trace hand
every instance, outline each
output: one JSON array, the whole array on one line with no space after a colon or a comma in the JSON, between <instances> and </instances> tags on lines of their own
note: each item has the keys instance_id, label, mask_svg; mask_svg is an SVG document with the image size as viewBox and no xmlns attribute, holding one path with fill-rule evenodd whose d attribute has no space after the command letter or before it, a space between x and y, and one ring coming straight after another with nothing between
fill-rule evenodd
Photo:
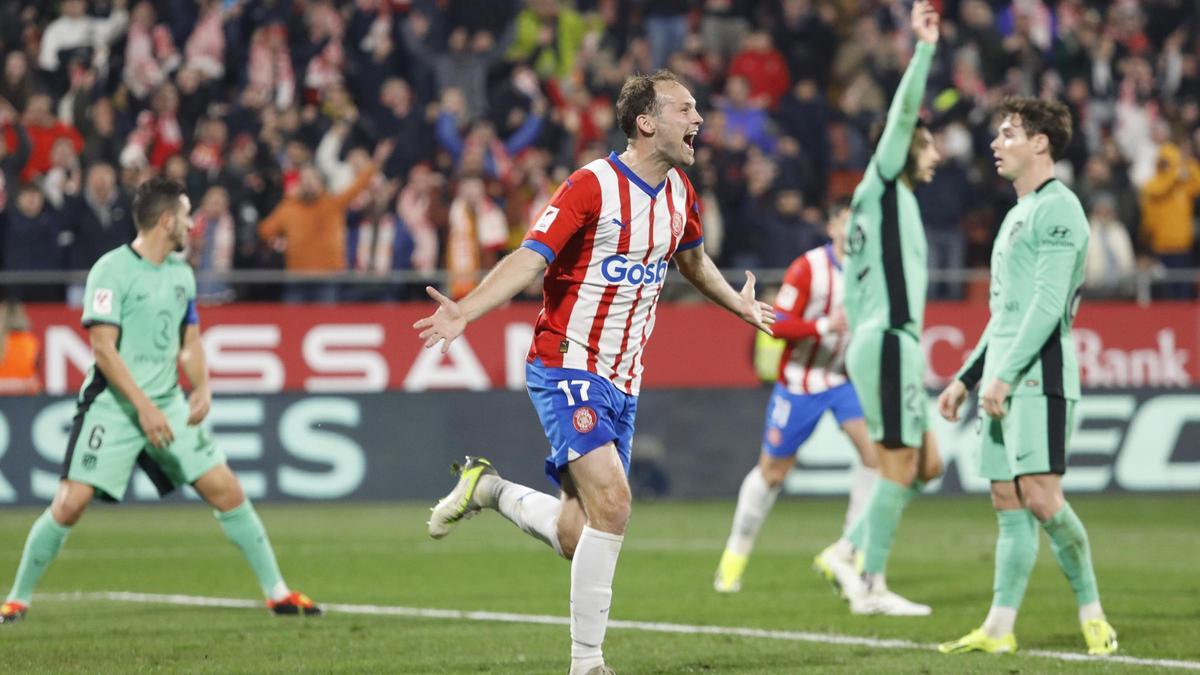
<instances>
[{"instance_id":1,"label":"hand","mask_svg":"<svg viewBox=\"0 0 1200 675\"><path fill-rule=\"evenodd\" d=\"M174 439L173 433L163 412L151 403L147 403L145 407L138 410L138 421L140 426L150 443L157 448L163 448L170 445Z\"/></svg>"},{"instance_id":2,"label":"hand","mask_svg":"<svg viewBox=\"0 0 1200 675\"><path fill-rule=\"evenodd\" d=\"M848 324L845 312L842 307L834 307L828 317L829 321L828 326L828 331L834 333L844 333L848 331Z\"/></svg>"},{"instance_id":3,"label":"hand","mask_svg":"<svg viewBox=\"0 0 1200 675\"><path fill-rule=\"evenodd\" d=\"M740 292L741 301L739 315L747 322L769 335L773 334L769 326L775 322L775 316L773 306L767 303L758 301L755 296L755 290L756 278L748 269L745 273L747 280Z\"/></svg>"},{"instance_id":4,"label":"hand","mask_svg":"<svg viewBox=\"0 0 1200 675\"><path fill-rule=\"evenodd\" d=\"M186 423L190 426L197 425L205 419L210 410L212 401L211 392L207 386L194 388L188 398L189 408L189 415Z\"/></svg>"},{"instance_id":5,"label":"hand","mask_svg":"<svg viewBox=\"0 0 1200 675\"><path fill-rule=\"evenodd\" d=\"M458 304L432 287L427 286L426 290L429 296L437 301L441 305L435 313L414 323L413 327L421 331L418 337L424 341L424 347L429 348L442 341L441 352L444 354L448 352L451 343L464 332L467 325L467 319Z\"/></svg>"},{"instance_id":6,"label":"hand","mask_svg":"<svg viewBox=\"0 0 1200 675\"><path fill-rule=\"evenodd\" d=\"M938 410L943 417L948 421L955 422L959 420L958 410L966 399L968 391L962 381L955 379L940 395L938 399Z\"/></svg>"},{"instance_id":7,"label":"hand","mask_svg":"<svg viewBox=\"0 0 1200 675\"><path fill-rule=\"evenodd\" d=\"M1006 413L1006 407L1005 403L1008 397L1011 388L1009 384L998 379L991 382L983 391L980 396L980 401L985 413L994 418L1002 418Z\"/></svg>"},{"instance_id":8,"label":"hand","mask_svg":"<svg viewBox=\"0 0 1200 675\"><path fill-rule=\"evenodd\" d=\"M378 166L382 166L385 161L390 157L395 147L395 141L388 139L381 142L377 145L373 155L373 161Z\"/></svg>"},{"instance_id":9,"label":"hand","mask_svg":"<svg viewBox=\"0 0 1200 675\"><path fill-rule=\"evenodd\" d=\"M913 4L911 19L912 29L918 40L931 44L936 44L939 37L939 17L931 2L927 0L919 0Z\"/></svg>"}]
</instances>

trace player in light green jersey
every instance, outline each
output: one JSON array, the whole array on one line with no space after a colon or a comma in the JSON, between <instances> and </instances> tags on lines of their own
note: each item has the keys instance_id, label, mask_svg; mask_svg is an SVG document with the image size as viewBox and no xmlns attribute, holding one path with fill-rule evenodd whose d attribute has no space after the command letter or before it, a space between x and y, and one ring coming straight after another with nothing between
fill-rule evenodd
<instances>
[{"instance_id":1,"label":"player in light green jersey","mask_svg":"<svg viewBox=\"0 0 1200 675\"><path fill-rule=\"evenodd\" d=\"M924 387L925 362L920 342L927 286L926 247L923 225L913 187L931 180L939 157L929 130L918 124L919 110L939 34L938 17L929 1L913 4L911 22L918 43L890 107L886 123L864 177L854 193L844 274L845 308L852 335L846 356L846 370L858 393L879 462L879 476L863 514L844 537L852 546L829 547L814 560L819 571L836 580L854 613L921 616L930 614L929 606L909 601L888 589L885 578L886 563L903 510L922 485L942 472L934 437L927 430L927 399ZM860 553L862 558L861 576L856 563Z\"/></svg>"},{"instance_id":2,"label":"player in light green jersey","mask_svg":"<svg viewBox=\"0 0 1200 675\"><path fill-rule=\"evenodd\" d=\"M1082 630L1090 654L1111 654L1117 650L1117 636L1101 608L1087 535L1083 525L1064 498L1062 484L1074 408L1080 396L1079 373L1071 331L1083 279L1090 227L1078 198L1054 176L1053 165L1066 149L1071 137L1071 115L1061 103L1015 97L1004 102L998 134L991 146L999 175L1013 182L1019 200L1004 220L993 244L988 325L962 370L938 399L939 411L950 421L958 420L958 410L976 383L983 382L979 420L981 475L991 482L991 497L999 520L992 607L982 626L962 638L938 647L944 654L977 651L1000 653L1018 649L1013 630L1017 613L1038 554L1038 523L1048 534L1055 556L1075 595Z\"/></svg>"},{"instance_id":3,"label":"player in light green jersey","mask_svg":"<svg viewBox=\"0 0 1200 675\"><path fill-rule=\"evenodd\" d=\"M138 231L135 241L105 254L90 270L86 284L83 317L96 360L82 388L68 441L60 485L53 502L31 527L12 588L0 609L0 625L24 618L36 584L95 495L118 502L123 497L135 465L142 468L162 494L189 483L213 509L220 526L249 562L267 599L267 607L276 614L317 615L321 610L302 593L291 591L283 579L264 527L204 423L212 401L195 303L196 283L189 265L171 254L182 247L192 223L189 200L178 183L155 178L139 187L132 206ZM185 399L178 382L178 368L185 372L193 390Z\"/></svg>"}]
</instances>

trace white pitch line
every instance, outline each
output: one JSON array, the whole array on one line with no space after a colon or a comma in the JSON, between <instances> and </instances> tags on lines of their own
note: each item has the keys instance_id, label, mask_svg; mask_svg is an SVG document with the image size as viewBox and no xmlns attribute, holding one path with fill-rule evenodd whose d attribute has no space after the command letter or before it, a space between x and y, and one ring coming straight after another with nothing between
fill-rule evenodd
<instances>
[{"instance_id":1,"label":"white pitch line","mask_svg":"<svg viewBox=\"0 0 1200 675\"><path fill-rule=\"evenodd\" d=\"M859 646L879 649L936 650L936 645L897 639L880 639L857 636L797 631L772 630L742 627L714 626L620 620L610 620L608 625L613 628L688 635L716 635L826 644ZM334 603L323 603L322 607L329 612L363 615L388 616L567 626L571 620L567 617L499 612ZM37 595L38 600L59 601L105 601L209 607L262 609L262 601L177 594L159 594L113 591L101 592L80 592ZM1118 655L1103 657L1077 653L1042 650L1022 650L1019 655L1030 656L1075 662L1093 662L1200 671L1200 662L1179 660L1142 658Z\"/></svg>"}]
</instances>

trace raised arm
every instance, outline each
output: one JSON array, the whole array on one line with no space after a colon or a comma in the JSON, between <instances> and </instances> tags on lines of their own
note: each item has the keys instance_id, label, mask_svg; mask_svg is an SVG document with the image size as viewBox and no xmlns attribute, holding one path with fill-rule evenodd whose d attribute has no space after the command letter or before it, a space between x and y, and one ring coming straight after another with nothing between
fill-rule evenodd
<instances>
[{"instance_id":1,"label":"raised arm","mask_svg":"<svg viewBox=\"0 0 1200 675\"><path fill-rule=\"evenodd\" d=\"M913 55L891 103L884 129L875 151L874 160L878 171L885 180L894 180L899 176L905 165L925 89L927 78L938 38L938 17L930 2L918 1L913 6L911 18L913 30L918 39Z\"/></svg>"}]
</instances>

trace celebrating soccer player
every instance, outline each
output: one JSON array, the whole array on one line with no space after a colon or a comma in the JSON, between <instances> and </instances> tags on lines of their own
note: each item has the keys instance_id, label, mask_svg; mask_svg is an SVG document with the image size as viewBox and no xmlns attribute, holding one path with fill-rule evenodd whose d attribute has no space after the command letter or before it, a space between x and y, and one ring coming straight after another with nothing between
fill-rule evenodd
<instances>
[{"instance_id":1,"label":"celebrating soccer player","mask_svg":"<svg viewBox=\"0 0 1200 675\"><path fill-rule=\"evenodd\" d=\"M843 281L841 265L844 253L845 230L850 211L848 202L836 202L828 214L827 227L831 242L802 254L789 267L775 300L776 322L771 329L776 337L787 340L778 365L778 377L767 411L761 453L758 464L748 473L740 488L731 531L713 583L718 592L738 592L741 587L741 580L756 538L781 489L782 482L794 464L798 450L805 443L826 411L831 411L860 454L861 463L855 467L844 531L848 533L862 510L875 480L876 456L856 393L845 374L843 352L849 338L843 306ZM817 555L813 566L835 584L839 581L830 568L829 557L853 558L855 545L845 536Z\"/></svg>"},{"instance_id":2,"label":"celebrating soccer player","mask_svg":"<svg viewBox=\"0 0 1200 675\"><path fill-rule=\"evenodd\" d=\"M931 181L939 156L929 131L918 123L918 114L931 61L939 35L938 17L930 2L918 1L912 7L911 25L918 43L889 110L886 123L862 182L856 188L852 202L853 212L846 247L846 311L853 336L846 355L846 369L860 396L871 438L877 445L880 474L865 511L847 538L862 542L862 574L858 576L854 556L828 556L827 562L855 613L918 616L930 614L929 606L912 602L888 590L885 578L886 563L903 510L922 485L942 472L934 437L927 429L927 402L923 383L925 362L919 341L923 323L927 283L926 242L914 186Z\"/></svg>"},{"instance_id":3,"label":"celebrating soccer player","mask_svg":"<svg viewBox=\"0 0 1200 675\"><path fill-rule=\"evenodd\" d=\"M429 287L440 309L413 324L428 348L441 342L443 352L476 319L514 296L544 273L544 307L537 320L526 369L527 388L552 449L544 464L548 475L561 489L559 498L502 479L484 458L468 458L453 490L434 507L429 524L431 537L444 537L458 521L484 507L494 508L524 531L546 543L571 562L571 673L598 675L613 672L605 665L601 647L606 630L614 573L630 511L631 497L627 474L646 343L653 328L655 308L672 258L685 278L717 304L764 332L775 319L770 306L754 298L754 277L750 272L740 293L729 286L703 248L697 195L680 167L694 164L694 143L703 120L689 91L668 71L628 78L619 95L615 112L629 143L626 151L590 162L566 179L528 233L522 246L495 266L478 287L457 303Z\"/></svg>"},{"instance_id":4,"label":"celebrating soccer player","mask_svg":"<svg viewBox=\"0 0 1200 675\"><path fill-rule=\"evenodd\" d=\"M1075 405L1080 397L1080 378L1071 328L1078 306L1089 239L1089 224L1077 196L1053 175L1053 164L1067 150L1072 128L1069 111L1062 103L1015 97L1004 102L998 134L991 144L998 174L1012 182L1019 200L1005 218L994 242L991 260L990 319L980 340L957 377L939 397L938 408L946 420L957 421L960 406L976 383L983 382L979 420L982 476L991 482L991 497L998 517L993 604L982 626L958 640L938 647L944 654L977 651L1004 653L1017 651L1014 624L1038 551L1038 524L1047 532L1056 558L1075 595L1083 634L1090 654L1111 654L1117 650L1117 636L1101 608L1088 539L1083 524L1063 497L1062 480Z\"/></svg>"},{"instance_id":5,"label":"celebrating soccer player","mask_svg":"<svg viewBox=\"0 0 1200 675\"><path fill-rule=\"evenodd\" d=\"M191 266L171 253L181 248L192 225L189 200L180 184L164 179L153 179L139 186L132 206L138 234L132 243L110 251L98 260L87 276L82 323L87 328L96 360L80 392L63 465L63 476L52 504L32 525L8 599L0 607L0 624L24 618L36 584L95 495L118 501L123 497L135 464L142 468L162 494L189 483L213 508L220 526L249 562L267 599L266 606L276 614L319 615L321 610L302 593L291 591L283 579L262 523L203 422L210 409L211 395L195 303L196 285ZM178 382L178 368L184 371L193 389L185 401Z\"/></svg>"}]
</instances>

